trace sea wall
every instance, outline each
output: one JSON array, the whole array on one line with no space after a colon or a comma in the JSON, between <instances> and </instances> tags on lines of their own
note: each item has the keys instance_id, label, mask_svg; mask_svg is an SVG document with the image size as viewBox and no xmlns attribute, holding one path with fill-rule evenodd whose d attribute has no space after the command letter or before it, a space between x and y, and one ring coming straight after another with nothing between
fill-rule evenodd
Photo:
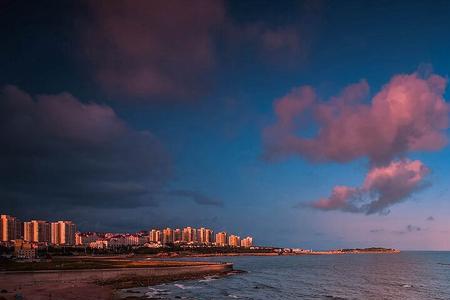
<instances>
[{"instance_id":1,"label":"sea wall","mask_svg":"<svg viewBox=\"0 0 450 300\"><path fill-rule=\"evenodd\" d=\"M10 281L25 285L32 283L32 284L51 282L57 282L66 283L71 282L76 283L102 281L116 280L123 277L134 276L153 278L154 277L204 274L221 273L225 273L233 270L233 263L219 263L215 264L200 265L184 266L160 267L125 268L103 269L75 270L69 270L21 271L0 272L0 282L4 282Z\"/></svg>"}]
</instances>

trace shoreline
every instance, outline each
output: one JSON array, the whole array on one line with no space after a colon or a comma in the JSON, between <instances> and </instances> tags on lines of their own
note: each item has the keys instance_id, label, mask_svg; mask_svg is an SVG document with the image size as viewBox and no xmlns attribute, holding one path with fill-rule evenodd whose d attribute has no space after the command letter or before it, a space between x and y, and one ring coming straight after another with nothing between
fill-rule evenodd
<instances>
[{"instance_id":1,"label":"shoreline","mask_svg":"<svg viewBox=\"0 0 450 300\"><path fill-rule=\"evenodd\" d=\"M225 276L237 273L233 268L233 263L211 263L185 262L183 266L154 267L99 269L61 270L19 271L10 271L0 272L0 300L7 300L16 299L16 295L20 295L25 299L65 299L70 300L81 299L85 300L104 299L121 299L116 297L121 289L155 285L183 280L201 279L210 276Z\"/></svg>"},{"instance_id":2,"label":"shoreline","mask_svg":"<svg viewBox=\"0 0 450 300\"><path fill-rule=\"evenodd\" d=\"M273 252L256 252L218 253L184 253L174 252L164 253L164 255L159 254L153 255L147 255L139 254L132 257L146 258L165 259L187 258L192 257L192 258L211 257L225 257L248 256L304 256L327 255L339 255L362 254L397 254L402 251L395 249L389 249L391 250L375 251L356 250L346 251L337 250L315 251L308 251L297 253L293 253L285 252L281 253Z\"/></svg>"},{"instance_id":3,"label":"shoreline","mask_svg":"<svg viewBox=\"0 0 450 300\"><path fill-rule=\"evenodd\" d=\"M146 287L162 284L188 280L203 279L210 277L223 277L245 272L234 270L232 262L175 261L179 258L224 257L249 256L301 256L363 254L395 254L401 251L393 249L379 251L359 249L350 250L316 251L310 251L299 253L210 253L206 254L184 253L167 253L167 255L136 255L125 259L123 256L95 257L80 257L62 258L51 263L57 266L63 261L66 269L12 269L5 271L0 271L0 300L10 300L17 299L15 295L19 295L26 299L63 299L72 300L81 299L85 300L104 299L141 299L146 294L137 295L145 291ZM81 268L77 265L71 267L70 262L79 263L85 261L92 264L90 268ZM146 261L137 261L133 259L149 259ZM22 264L34 264L26 262ZM106 263L108 267L103 267Z\"/></svg>"}]
</instances>

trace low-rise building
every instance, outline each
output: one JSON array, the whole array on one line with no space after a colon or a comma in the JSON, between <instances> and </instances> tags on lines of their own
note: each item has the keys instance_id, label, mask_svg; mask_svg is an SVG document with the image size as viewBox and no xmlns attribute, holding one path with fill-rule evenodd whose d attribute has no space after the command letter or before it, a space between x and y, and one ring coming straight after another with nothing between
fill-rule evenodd
<instances>
[{"instance_id":1,"label":"low-rise building","mask_svg":"<svg viewBox=\"0 0 450 300\"><path fill-rule=\"evenodd\" d=\"M108 241L108 246L111 247L133 246L139 245L139 237L134 235L128 234L124 234L126 235L117 235L113 237L111 237Z\"/></svg>"},{"instance_id":2,"label":"low-rise building","mask_svg":"<svg viewBox=\"0 0 450 300\"><path fill-rule=\"evenodd\" d=\"M106 240L95 240L97 241L90 242L88 245L90 248L99 249L104 249L108 248L108 241Z\"/></svg>"},{"instance_id":3,"label":"low-rise building","mask_svg":"<svg viewBox=\"0 0 450 300\"><path fill-rule=\"evenodd\" d=\"M36 249L35 245L27 241L16 239L14 242L14 255L16 258L23 259L32 259L36 258Z\"/></svg>"}]
</instances>

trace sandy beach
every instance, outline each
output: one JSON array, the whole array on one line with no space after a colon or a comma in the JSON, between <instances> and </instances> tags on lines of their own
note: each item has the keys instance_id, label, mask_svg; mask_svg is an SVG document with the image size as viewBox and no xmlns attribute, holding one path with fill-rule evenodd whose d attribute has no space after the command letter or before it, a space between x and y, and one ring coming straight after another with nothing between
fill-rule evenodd
<instances>
[{"instance_id":1,"label":"sandy beach","mask_svg":"<svg viewBox=\"0 0 450 300\"><path fill-rule=\"evenodd\" d=\"M168 282L191 279L202 278L206 276L223 276L233 271L233 264L215 263L183 262L178 263L158 261L149 263L145 262L139 267L128 267L104 269L47 270L33 271L8 271L0 272L0 300L33 299L39 300L48 299L59 299L70 300L81 299L85 300L96 299L114 299L118 298L116 291L125 288L148 286Z\"/></svg>"}]
</instances>

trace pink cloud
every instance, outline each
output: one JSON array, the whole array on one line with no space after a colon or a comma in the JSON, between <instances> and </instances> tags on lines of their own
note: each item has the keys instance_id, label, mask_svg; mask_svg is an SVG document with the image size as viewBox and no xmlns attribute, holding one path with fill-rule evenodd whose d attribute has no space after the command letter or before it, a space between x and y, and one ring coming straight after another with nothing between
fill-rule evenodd
<instances>
[{"instance_id":1,"label":"pink cloud","mask_svg":"<svg viewBox=\"0 0 450 300\"><path fill-rule=\"evenodd\" d=\"M333 97L328 101L321 101L311 87L307 86L297 88L287 95L276 101L274 105L277 118L277 122L264 130L265 156L270 159L291 155L299 155L314 161L331 161L346 162L362 157L368 157L373 164L384 164L406 152L423 150L430 151L442 148L448 142L444 131L448 128L448 115L449 109L443 97L447 81L442 77L435 74L423 79L416 73L408 75L396 75L374 96L369 104L363 103L369 92L369 86L364 80L345 88L340 95ZM299 130L303 129L304 123L311 115L318 129L316 134L311 139L298 134Z\"/></svg>"},{"instance_id":2,"label":"pink cloud","mask_svg":"<svg viewBox=\"0 0 450 300\"><path fill-rule=\"evenodd\" d=\"M118 92L125 95L150 98L148 96L166 96L184 98L201 93L211 67L215 64L215 54L212 34L224 20L224 9L222 1L203 1L199 0L189 1L141 1L94 1L89 3L91 22L86 27L83 35L84 47L87 55L94 65L95 77L108 92Z\"/></svg>"},{"instance_id":3,"label":"pink cloud","mask_svg":"<svg viewBox=\"0 0 450 300\"><path fill-rule=\"evenodd\" d=\"M344 186L336 186L328 198L323 198L311 203L311 207L322 210L338 210L368 214L379 213L389 213L389 207L406 199L414 192L419 190L425 186L424 179L430 170L418 160L413 161L409 160L392 161L388 166L373 167L367 174L362 186L357 188Z\"/></svg>"},{"instance_id":4,"label":"pink cloud","mask_svg":"<svg viewBox=\"0 0 450 300\"><path fill-rule=\"evenodd\" d=\"M345 186L334 186L331 196L327 198L322 198L313 203L312 202L312 207L319 209L326 210L334 210L343 208L348 207L348 201L354 197L358 193L358 189Z\"/></svg>"}]
</instances>

